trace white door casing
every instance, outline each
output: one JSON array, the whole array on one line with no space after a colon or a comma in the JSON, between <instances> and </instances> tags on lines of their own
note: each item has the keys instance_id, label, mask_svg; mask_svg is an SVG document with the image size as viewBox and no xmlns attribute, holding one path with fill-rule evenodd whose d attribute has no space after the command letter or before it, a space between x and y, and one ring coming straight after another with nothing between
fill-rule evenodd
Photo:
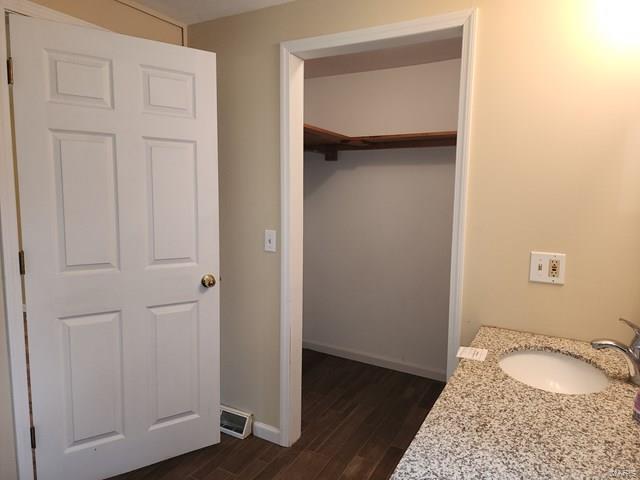
<instances>
[{"instance_id":1,"label":"white door casing","mask_svg":"<svg viewBox=\"0 0 640 480\"><path fill-rule=\"evenodd\" d=\"M458 35L462 32L462 44L456 155L448 332L447 365L447 377L451 376L457 364L456 353L460 344L460 329L462 313L465 231L468 168L470 160L471 104L473 88L475 39L478 12L476 8L343 32L282 42L280 46L280 148L281 186L281 288L280 313L280 445L291 447L301 436L301 422L303 255L303 152L302 137L304 90L304 60L414 44Z\"/></svg>"},{"instance_id":2,"label":"white door casing","mask_svg":"<svg viewBox=\"0 0 640 480\"><path fill-rule=\"evenodd\" d=\"M219 276L218 209L215 54L97 30L11 15L10 34L14 73L13 97L22 235L26 261L25 281L34 426L36 430L38 479L99 479L219 442L219 285L206 290L199 282L205 272Z\"/></svg>"}]
</instances>

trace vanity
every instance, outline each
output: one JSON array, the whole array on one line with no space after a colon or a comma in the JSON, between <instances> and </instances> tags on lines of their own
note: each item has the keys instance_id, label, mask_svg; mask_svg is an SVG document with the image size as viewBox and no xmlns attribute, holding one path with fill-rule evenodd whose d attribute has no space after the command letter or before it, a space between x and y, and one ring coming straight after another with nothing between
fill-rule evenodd
<instances>
[{"instance_id":1,"label":"vanity","mask_svg":"<svg viewBox=\"0 0 640 480\"><path fill-rule=\"evenodd\" d=\"M491 327L481 327L471 346L489 350L484 361L462 360L396 468L391 480L464 479L577 479L640 478L640 425L632 419L633 400L638 387L627 382L629 369L624 357L610 350L594 350L589 343ZM604 383L598 384L597 375L586 374L586 383L578 379L576 388L584 388L595 393L572 394L551 392L530 386L505 373L500 363L522 351L551 353L544 358L551 358L558 353L586 362L586 370L593 366L605 373ZM519 372L526 376L526 367ZM564 386L571 391L575 386Z\"/></svg>"}]
</instances>

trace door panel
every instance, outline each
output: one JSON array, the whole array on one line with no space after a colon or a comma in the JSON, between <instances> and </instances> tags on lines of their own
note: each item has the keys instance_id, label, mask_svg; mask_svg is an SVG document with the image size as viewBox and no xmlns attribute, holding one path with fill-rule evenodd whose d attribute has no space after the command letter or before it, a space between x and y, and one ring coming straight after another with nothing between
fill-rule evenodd
<instances>
[{"instance_id":1,"label":"door panel","mask_svg":"<svg viewBox=\"0 0 640 480\"><path fill-rule=\"evenodd\" d=\"M51 131L56 180L56 202L58 206L58 242L63 248L60 257L63 261L62 270L83 270L99 268L119 268L119 243L117 213L116 167L113 135L77 132Z\"/></svg>"},{"instance_id":2,"label":"door panel","mask_svg":"<svg viewBox=\"0 0 640 480\"><path fill-rule=\"evenodd\" d=\"M123 439L123 435L122 342L120 311L74 317L62 319L65 370L67 433L68 431L67 452L92 447L94 444Z\"/></svg>"},{"instance_id":3,"label":"door panel","mask_svg":"<svg viewBox=\"0 0 640 480\"><path fill-rule=\"evenodd\" d=\"M11 51L14 63L14 114L23 246L28 266L25 279L34 421L37 434L36 462L39 479L100 479L219 442L219 286L207 290L199 284L204 273L219 275L215 54L100 31L12 15L10 19Z\"/></svg>"},{"instance_id":4,"label":"door panel","mask_svg":"<svg viewBox=\"0 0 640 480\"><path fill-rule=\"evenodd\" d=\"M153 253L152 263L181 263L196 262L197 240L197 199L196 148L193 142L152 139L146 139L149 169L149 182L151 197L149 201L152 216L149 223L153 226L151 233Z\"/></svg>"},{"instance_id":5,"label":"door panel","mask_svg":"<svg viewBox=\"0 0 640 480\"><path fill-rule=\"evenodd\" d=\"M198 368L198 337L197 333L198 315L198 305L192 302L182 304L161 306L150 308L155 336L154 348L155 352L155 362L154 369L156 417L153 427L157 427L170 421L184 421L199 413L199 390L196 375Z\"/></svg>"},{"instance_id":6,"label":"door panel","mask_svg":"<svg viewBox=\"0 0 640 480\"><path fill-rule=\"evenodd\" d=\"M195 113L194 109L195 103L194 77L191 73L168 70L150 66L143 66L143 86L145 102L144 112L165 115L176 115L188 117L194 117Z\"/></svg>"},{"instance_id":7,"label":"door panel","mask_svg":"<svg viewBox=\"0 0 640 480\"><path fill-rule=\"evenodd\" d=\"M49 87L48 100L73 105L80 105L113 109L113 103L112 64L110 60L67 52L45 50L46 59L49 65Z\"/></svg>"}]
</instances>

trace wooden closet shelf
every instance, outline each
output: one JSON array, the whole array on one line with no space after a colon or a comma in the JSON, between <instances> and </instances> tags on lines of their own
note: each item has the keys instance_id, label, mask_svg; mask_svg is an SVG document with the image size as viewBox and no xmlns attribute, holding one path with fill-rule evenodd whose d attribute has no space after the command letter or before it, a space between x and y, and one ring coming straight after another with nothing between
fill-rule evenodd
<instances>
[{"instance_id":1,"label":"wooden closet shelf","mask_svg":"<svg viewBox=\"0 0 640 480\"><path fill-rule=\"evenodd\" d=\"M338 151L353 150L366 150L400 148L435 147L442 146L456 146L457 131L426 132L403 134L367 136L348 136L310 125L304 124L304 149L324 154L326 161L336 161Z\"/></svg>"}]
</instances>

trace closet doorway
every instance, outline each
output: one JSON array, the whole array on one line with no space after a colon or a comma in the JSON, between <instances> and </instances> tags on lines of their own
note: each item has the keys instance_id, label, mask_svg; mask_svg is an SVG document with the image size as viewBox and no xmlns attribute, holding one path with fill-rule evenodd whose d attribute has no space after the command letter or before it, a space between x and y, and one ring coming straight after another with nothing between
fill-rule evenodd
<instances>
[{"instance_id":1,"label":"closet doorway","mask_svg":"<svg viewBox=\"0 0 640 480\"><path fill-rule=\"evenodd\" d=\"M399 47L308 60L305 64L304 114L303 348L443 382L446 376L456 138L462 38L459 34L448 38Z\"/></svg>"},{"instance_id":2,"label":"closet doorway","mask_svg":"<svg viewBox=\"0 0 640 480\"><path fill-rule=\"evenodd\" d=\"M304 150L318 162L348 162L348 156L362 154L358 150L372 150L373 159L386 149L403 148L404 163L419 164L419 154L412 159L410 154L429 146L452 146L450 155L455 163L448 174L442 169L443 182L449 174L452 185L452 212L449 218L449 294L444 306L448 320L443 342L445 346L439 376L449 376L456 366L455 355L460 342L460 319L465 200L470 118L468 105L471 91L471 73L475 16L473 10L352 32L282 43L281 48L281 124L282 213L281 220L282 242L281 328L280 443L287 446L294 444L301 434L302 349L303 301L304 296L303 265L306 258L304 239ZM347 128L330 128L305 123L304 109L305 93L305 64L314 69L321 63L317 59L332 57L352 58L347 65L357 64L353 56L370 57L377 51L391 51L403 47L405 52L428 43L451 41L458 38L461 52L456 68L458 101L453 110L456 115L453 126L446 128L410 128L399 131L400 126L379 132L382 136L371 137L368 133ZM428 378L438 376L437 372L420 371L405 370ZM403 370L402 365L387 365L397 370ZM375 259L371 259L370 266L375 267ZM446 163L446 159L440 158L439 163ZM386 273L381 271L379 275L382 279ZM393 62L399 55L391 55Z\"/></svg>"}]
</instances>

